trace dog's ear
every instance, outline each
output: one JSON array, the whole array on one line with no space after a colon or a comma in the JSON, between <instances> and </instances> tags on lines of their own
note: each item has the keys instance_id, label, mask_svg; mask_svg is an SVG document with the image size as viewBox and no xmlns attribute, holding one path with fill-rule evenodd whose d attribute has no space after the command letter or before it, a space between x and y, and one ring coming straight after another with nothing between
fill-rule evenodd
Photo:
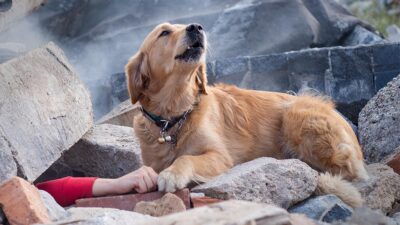
<instances>
[{"instance_id":1,"label":"dog's ear","mask_svg":"<svg viewBox=\"0 0 400 225\"><path fill-rule=\"evenodd\" d=\"M196 81L199 87L202 94L208 94L207 89L207 85L208 79L207 81L206 65L204 64L202 64L198 69L196 72Z\"/></svg>"},{"instance_id":2,"label":"dog's ear","mask_svg":"<svg viewBox=\"0 0 400 225\"><path fill-rule=\"evenodd\" d=\"M125 72L127 83L127 85L132 104L134 104L139 100L141 96L143 91L147 88L149 80L149 76L147 66L147 58L145 54L141 52L136 53L132 58L131 57L125 67Z\"/></svg>"}]
</instances>

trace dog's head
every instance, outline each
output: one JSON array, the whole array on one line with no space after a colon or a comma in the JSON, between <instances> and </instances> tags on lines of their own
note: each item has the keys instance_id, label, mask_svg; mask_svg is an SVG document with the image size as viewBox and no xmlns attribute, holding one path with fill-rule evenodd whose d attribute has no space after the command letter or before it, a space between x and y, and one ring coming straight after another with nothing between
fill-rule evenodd
<instances>
[{"instance_id":1,"label":"dog's head","mask_svg":"<svg viewBox=\"0 0 400 225\"><path fill-rule=\"evenodd\" d=\"M194 81L201 92L206 93L206 85L207 83L205 61L205 51L207 43L205 33L202 26L198 24L193 24L185 25L164 23L157 26L145 39L138 52L130 59L125 68L129 93L133 104L137 102L143 95L150 95L158 92L162 89L169 79L173 79L168 83L178 83L183 80L188 81Z\"/></svg>"}]
</instances>

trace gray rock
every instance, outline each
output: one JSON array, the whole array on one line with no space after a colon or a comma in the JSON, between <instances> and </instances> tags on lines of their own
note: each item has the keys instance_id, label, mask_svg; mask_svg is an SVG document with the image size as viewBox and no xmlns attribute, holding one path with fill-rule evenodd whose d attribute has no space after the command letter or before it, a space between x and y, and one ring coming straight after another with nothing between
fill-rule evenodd
<instances>
[{"instance_id":1,"label":"gray rock","mask_svg":"<svg viewBox=\"0 0 400 225\"><path fill-rule=\"evenodd\" d=\"M385 214L391 211L392 207L395 202L400 200L400 175L396 173L389 167L381 164L375 163L366 166L367 171L370 178L366 181L362 181L356 182L354 184L360 192L365 201L365 204L372 209L377 209L381 210Z\"/></svg>"},{"instance_id":2,"label":"gray rock","mask_svg":"<svg viewBox=\"0 0 400 225\"><path fill-rule=\"evenodd\" d=\"M280 225L291 224L290 218L286 210L272 205L233 200L231 200L190 210L183 212L161 217L157 222L158 225L184 225L188 224L195 225L201 225L205 224L210 225L216 225L229 224L240 225L257 224ZM150 221L136 224L140 225L148 225L155 224Z\"/></svg>"},{"instance_id":3,"label":"gray rock","mask_svg":"<svg viewBox=\"0 0 400 225\"><path fill-rule=\"evenodd\" d=\"M131 101L130 100L126 100L118 105L111 111L97 121L95 122L98 124L112 124L122 126L133 127L133 118L139 113L141 113L140 109L138 104L132 105Z\"/></svg>"},{"instance_id":4,"label":"gray rock","mask_svg":"<svg viewBox=\"0 0 400 225\"><path fill-rule=\"evenodd\" d=\"M60 206L50 194L45 191L41 190L39 190L40 195L46 208L51 221L56 221L61 220L66 218L71 215L64 209L64 208Z\"/></svg>"},{"instance_id":5,"label":"gray rock","mask_svg":"<svg viewBox=\"0 0 400 225\"><path fill-rule=\"evenodd\" d=\"M62 225L66 224L75 225L116 225L114 224L123 225L140 224L148 221L153 224L158 221L156 218L150 216L128 211L115 209L105 208L88 208L72 207L67 210L67 212L70 215L66 218L50 224L48 225Z\"/></svg>"},{"instance_id":6,"label":"gray rock","mask_svg":"<svg viewBox=\"0 0 400 225\"><path fill-rule=\"evenodd\" d=\"M10 150L18 169L18 175L24 177L29 181L33 181L61 156L61 153L73 145L89 130L93 123L92 114L92 107L88 91L75 73L61 50L51 43L43 47L33 50L24 55L6 62L0 65L0 100L1 104L0 111L0 142Z\"/></svg>"},{"instance_id":7,"label":"gray rock","mask_svg":"<svg viewBox=\"0 0 400 225\"><path fill-rule=\"evenodd\" d=\"M244 200L267 203L268 204L275 204L283 208L287 208L309 197L314 191L316 187L318 173L312 169L305 163L297 159L279 160L271 158L263 157L236 166L225 173L211 180L192 189L192 192L200 192L206 195L214 198Z\"/></svg>"},{"instance_id":8,"label":"gray rock","mask_svg":"<svg viewBox=\"0 0 400 225\"><path fill-rule=\"evenodd\" d=\"M388 33L388 37L387 39L392 42L400 42L400 29L397 25L393 24L391 25L386 28L386 32Z\"/></svg>"},{"instance_id":9,"label":"gray rock","mask_svg":"<svg viewBox=\"0 0 400 225\"><path fill-rule=\"evenodd\" d=\"M370 208L366 207L362 207L360 208L356 208L353 213L351 217L345 222L335 222L331 224L334 225L384 225L398 225L395 220L382 214L382 213L377 210L371 210Z\"/></svg>"},{"instance_id":10,"label":"gray rock","mask_svg":"<svg viewBox=\"0 0 400 225\"><path fill-rule=\"evenodd\" d=\"M67 151L63 155L55 164L51 166L41 178L41 180L45 180L58 178L64 175L53 172L59 170L59 168L70 168L72 174L78 172L84 176L93 176L107 178L114 178L119 177L137 169L143 165L139 143L137 138L134 133L133 128L113 125L109 124L95 125L92 130L85 134L80 141Z\"/></svg>"},{"instance_id":11,"label":"gray rock","mask_svg":"<svg viewBox=\"0 0 400 225\"><path fill-rule=\"evenodd\" d=\"M318 221L321 221L329 223L340 220L344 221L346 218L351 216L353 209L336 196L334 195L325 195L323 196L318 196L310 198L292 207L287 210L291 213L298 213L307 215L308 217Z\"/></svg>"},{"instance_id":12,"label":"gray rock","mask_svg":"<svg viewBox=\"0 0 400 225\"><path fill-rule=\"evenodd\" d=\"M379 162L394 151L395 148L400 145L400 74L390 82L373 97L361 111L359 117L359 134L360 142L363 146L364 156L368 162Z\"/></svg>"},{"instance_id":13,"label":"gray rock","mask_svg":"<svg viewBox=\"0 0 400 225\"><path fill-rule=\"evenodd\" d=\"M370 31L363 27L359 25L357 25L351 33L344 39L343 44L345 46L354 46L358 45L375 44L385 43L387 41L377 34L371 31Z\"/></svg>"},{"instance_id":14,"label":"gray rock","mask_svg":"<svg viewBox=\"0 0 400 225\"><path fill-rule=\"evenodd\" d=\"M1 148L0 155L0 184L17 175L18 170L16 162L14 161L14 157L12 153L12 146L10 146L10 144L7 139L6 140L0 128L0 150Z\"/></svg>"}]
</instances>

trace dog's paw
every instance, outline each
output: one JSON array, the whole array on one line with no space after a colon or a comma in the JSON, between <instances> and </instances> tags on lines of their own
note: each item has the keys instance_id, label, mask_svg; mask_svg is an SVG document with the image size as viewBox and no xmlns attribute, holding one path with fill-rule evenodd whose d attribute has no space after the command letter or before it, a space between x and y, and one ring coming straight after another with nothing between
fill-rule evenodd
<instances>
[{"instance_id":1,"label":"dog's paw","mask_svg":"<svg viewBox=\"0 0 400 225\"><path fill-rule=\"evenodd\" d=\"M167 168L158 175L158 179L157 181L158 185L158 189L159 191L172 192L185 188L186 186L190 181L190 177L184 174L175 172L173 169Z\"/></svg>"}]
</instances>

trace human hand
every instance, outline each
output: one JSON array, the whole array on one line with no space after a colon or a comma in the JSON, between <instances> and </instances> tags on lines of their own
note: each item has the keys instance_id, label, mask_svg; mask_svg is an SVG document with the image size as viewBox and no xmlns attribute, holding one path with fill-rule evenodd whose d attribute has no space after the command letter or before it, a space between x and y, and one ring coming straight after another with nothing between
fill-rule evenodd
<instances>
[{"instance_id":1,"label":"human hand","mask_svg":"<svg viewBox=\"0 0 400 225\"><path fill-rule=\"evenodd\" d=\"M136 170L121 177L114 179L110 179L98 178L94 183L92 192L93 196L101 196L117 194L124 194L130 192L134 190L139 193L143 193L156 190L157 186L157 179L158 175L151 167L143 166Z\"/></svg>"}]
</instances>

